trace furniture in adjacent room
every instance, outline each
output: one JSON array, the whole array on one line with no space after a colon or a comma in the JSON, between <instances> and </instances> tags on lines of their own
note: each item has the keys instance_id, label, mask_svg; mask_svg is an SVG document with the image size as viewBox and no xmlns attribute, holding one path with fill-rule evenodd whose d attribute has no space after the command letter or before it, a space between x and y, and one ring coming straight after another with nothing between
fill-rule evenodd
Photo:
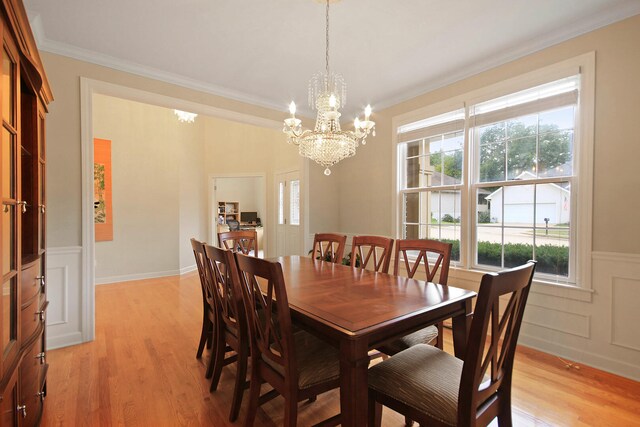
<instances>
[{"instance_id":1,"label":"furniture in adjacent room","mask_svg":"<svg viewBox=\"0 0 640 427\"><path fill-rule=\"evenodd\" d=\"M466 355L462 361L435 347L422 344L411 347L372 367L369 371L369 426L381 426L382 404L424 425L471 426L486 426L497 416L499 426L511 426L511 378L518 335L535 267L534 261L504 272L485 274L482 279L469 336ZM500 308L501 296L506 302L502 314Z\"/></svg>"},{"instance_id":2,"label":"furniture in adjacent room","mask_svg":"<svg viewBox=\"0 0 640 427\"><path fill-rule=\"evenodd\" d=\"M222 201L218 201L218 221L219 225L226 225L228 220L232 219L239 222L240 221L240 217L239 202Z\"/></svg>"},{"instance_id":3,"label":"furniture in adjacent room","mask_svg":"<svg viewBox=\"0 0 640 427\"><path fill-rule=\"evenodd\" d=\"M436 272L440 272L437 283L447 286L452 244L426 239L398 239L396 244L393 275L400 275L400 262L402 262L406 275L412 279L420 270L420 265L424 266L425 279L431 283L435 278ZM439 349L443 348L442 330L443 326L442 321L438 323L398 339L378 349L382 354L393 355L414 345L434 342Z\"/></svg>"},{"instance_id":4,"label":"furniture in adjacent room","mask_svg":"<svg viewBox=\"0 0 640 427\"><path fill-rule=\"evenodd\" d=\"M281 394L285 400L284 426L296 426L298 402L308 399L313 401L317 395L338 387L340 383L340 363L338 351L313 335L301 330L294 333L287 295L288 293L280 264L235 253L240 277L244 303L247 312L251 341L251 372L249 406L245 426L253 426L258 406ZM273 387L272 391L260 397L260 387L263 382L267 382ZM338 415L326 421L323 425L338 425L340 420Z\"/></svg>"},{"instance_id":5,"label":"furniture in adjacent room","mask_svg":"<svg viewBox=\"0 0 640 427\"><path fill-rule=\"evenodd\" d=\"M0 425L32 426L39 424L47 391L46 381L48 367L45 350L46 336L45 321L48 304L46 292L46 233L46 207L45 174L46 165L45 120L48 105L53 99L22 2L18 0L3 0L0 6L0 32L3 41L0 95L0 115L2 119L2 131L0 137L0 184L2 205L0 227L0 238L2 245L0 261L2 294L0 303Z\"/></svg>"},{"instance_id":6,"label":"furniture in adjacent room","mask_svg":"<svg viewBox=\"0 0 640 427\"><path fill-rule=\"evenodd\" d=\"M346 242L346 235L343 235L331 233L315 233L311 257L322 260L340 264L342 263Z\"/></svg>"},{"instance_id":7,"label":"furniture in adjacent room","mask_svg":"<svg viewBox=\"0 0 640 427\"><path fill-rule=\"evenodd\" d=\"M285 286L288 304L293 319L300 328L312 331L340 351L340 400L343 426L362 426L367 416L367 370L369 363L368 351L429 325L451 318L456 357L462 358L465 353L468 327L471 317L471 303L476 294L472 291L431 283L409 278L361 270L354 274L353 268L305 257L292 256L268 259L280 263Z\"/></svg>"}]
</instances>

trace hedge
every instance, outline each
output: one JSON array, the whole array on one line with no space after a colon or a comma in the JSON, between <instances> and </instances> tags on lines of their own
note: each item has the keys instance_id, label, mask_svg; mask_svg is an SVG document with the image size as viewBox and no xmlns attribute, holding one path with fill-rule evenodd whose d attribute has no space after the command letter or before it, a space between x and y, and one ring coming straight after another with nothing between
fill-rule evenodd
<instances>
[{"instance_id":1,"label":"hedge","mask_svg":"<svg viewBox=\"0 0 640 427\"><path fill-rule=\"evenodd\" d=\"M569 248L567 247L546 244L536 246L536 255L535 259L537 260L536 272L567 276L569 265ZM523 264L533 258L533 245L520 243L509 243L504 245L504 266L508 268ZM482 241L478 243L478 264L501 267L502 245L499 243L494 243ZM452 243L452 259L460 260L460 244L458 240L442 239L442 242Z\"/></svg>"}]
</instances>

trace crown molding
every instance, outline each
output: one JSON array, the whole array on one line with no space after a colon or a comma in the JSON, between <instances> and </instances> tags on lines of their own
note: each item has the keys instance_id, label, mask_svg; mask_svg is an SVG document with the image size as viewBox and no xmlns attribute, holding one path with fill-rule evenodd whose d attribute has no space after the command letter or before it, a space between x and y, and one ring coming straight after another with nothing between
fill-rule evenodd
<instances>
[{"instance_id":1,"label":"crown molding","mask_svg":"<svg viewBox=\"0 0 640 427\"><path fill-rule=\"evenodd\" d=\"M404 92L394 97L374 103L377 111L382 110L425 94L497 67L571 39L625 19L640 14L640 2L632 0L617 8L613 8L602 14L593 17L589 20L577 21L554 32L548 33L516 48L498 55L493 56L485 61L478 62L466 67L462 71L448 73L438 78L433 79L418 88Z\"/></svg>"},{"instance_id":2,"label":"crown molding","mask_svg":"<svg viewBox=\"0 0 640 427\"><path fill-rule=\"evenodd\" d=\"M424 84L393 97L375 102L376 111L387 108L486 71L565 41L633 16L640 14L640 1L630 0L617 7L609 9L604 13L594 16L590 19L576 21L556 31L551 32L503 53L465 67L460 72L451 72L437 78L432 79ZM194 90L278 111L283 111L283 105L269 100L183 76L132 62L53 40L47 39L40 15L29 13L30 21L36 42L40 50L59 55L172 84ZM307 115L311 111L304 111Z\"/></svg>"},{"instance_id":3,"label":"crown molding","mask_svg":"<svg viewBox=\"0 0 640 427\"><path fill-rule=\"evenodd\" d=\"M32 15L30 22L39 50L94 64L143 77L149 78L167 83L249 104L283 112L286 106L258 97L186 77L111 56L102 54L89 50L49 39L46 36L40 15Z\"/></svg>"}]
</instances>

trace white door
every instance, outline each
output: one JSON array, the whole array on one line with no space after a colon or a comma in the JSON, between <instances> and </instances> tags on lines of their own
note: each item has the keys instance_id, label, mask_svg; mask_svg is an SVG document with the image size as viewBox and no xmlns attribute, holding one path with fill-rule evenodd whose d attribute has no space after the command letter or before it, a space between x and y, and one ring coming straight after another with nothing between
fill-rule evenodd
<instances>
[{"instance_id":1,"label":"white door","mask_svg":"<svg viewBox=\"0 0 640 427\"><path fill-rule=\"evenodd\" d=\"M299 172L295 171L276 175L277 224L276 229L276 256L300 255L300 244L301 214L300 210L301 202Z\"/></svg>"}]
</instances>

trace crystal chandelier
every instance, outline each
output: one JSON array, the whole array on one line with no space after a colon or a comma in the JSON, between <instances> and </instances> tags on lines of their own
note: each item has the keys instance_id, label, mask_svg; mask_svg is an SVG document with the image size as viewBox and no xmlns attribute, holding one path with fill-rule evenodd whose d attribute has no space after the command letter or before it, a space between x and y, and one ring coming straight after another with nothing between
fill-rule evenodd
<instances>
[{"instance_id":1,"label":"crystal chandelier","mask_svg":"<svg viewBox=\"0 0 640 427\"><path fill-rule=\"evenodd\" d=\"M364 112L364 120L355 119L353 131L342 131L339 120L341 114L338 110L346 104L346 85L341 75L329 72L329 0L326 0L326 32L325 71L315 75L310 79L308 98L310 106L318 111L314 130L303 130L301 120L295 117L296 106L293 100L289 107L290 117L284 120L283 132L288 135L288 142L298 146L300 155L308 158L325 167L324 175L331 175L330 167L342 160L355 155L357 146L360 142L365 146L367 137L371 132L375 137L375 122L370 120L371 108L368 104Z\"/></svg>"},{"instance_id":2,"label":"crystal chandelier","mask_svg":"<svg viewBox=\"0 0 640 427\"><path fill-rule=\"evenodd\" d=\"M192 123L194 122L197 115L198 114L174 109L174 113L177 117L180 122L188 123Z\"/></svg>"}]
</instances>

